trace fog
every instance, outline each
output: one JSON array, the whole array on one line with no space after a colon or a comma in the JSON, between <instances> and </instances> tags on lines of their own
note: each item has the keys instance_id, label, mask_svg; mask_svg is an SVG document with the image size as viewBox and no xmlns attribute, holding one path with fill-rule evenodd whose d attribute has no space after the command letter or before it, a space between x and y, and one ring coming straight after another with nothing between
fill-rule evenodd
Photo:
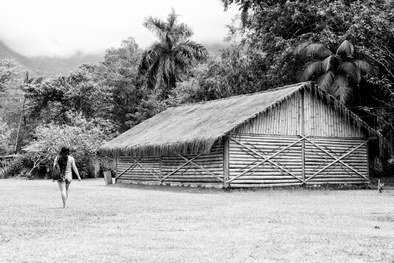
<instances>
[{"instance_id":1,"label":"fog","mask_svg":"<svg viewBox=\"0 0 394 263\"><path fill-rule=\"evenodd\" d=\"M142 26L145 17L151 16L166 19L172 8L179 14L179 20L189 25L194 31L193 40L202 43L215 43L222 42L227 33L225 26L229 24L237 11L235 7L225 12L220 0L141 0L53 0L1 0L0 19L0 39L13 50L27 56L70 56L76 52L91 53L102 53L106 48L119 46L122 40L132 36L141 47L148 47L155 39L154 35L148 30Z\"/></svg>"}]
</instances>

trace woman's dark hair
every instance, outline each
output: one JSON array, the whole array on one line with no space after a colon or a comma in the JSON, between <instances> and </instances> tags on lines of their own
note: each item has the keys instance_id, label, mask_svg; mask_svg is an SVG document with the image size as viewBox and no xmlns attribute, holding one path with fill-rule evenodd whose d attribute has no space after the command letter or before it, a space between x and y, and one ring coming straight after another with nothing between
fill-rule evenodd
<instances>
[{"instance_id":1,"label":"woman's dark hair","mask_svg":"<svg viewBox=\"0 0 394 263\"><path fill-rule=\"evenodd\" d=\"M68 147L62 147L60 151L59 156L58 163L61 170L63 172L65 171L67 164L68 156L70 153L70 151Z\"/></svg>"}]
</instances>

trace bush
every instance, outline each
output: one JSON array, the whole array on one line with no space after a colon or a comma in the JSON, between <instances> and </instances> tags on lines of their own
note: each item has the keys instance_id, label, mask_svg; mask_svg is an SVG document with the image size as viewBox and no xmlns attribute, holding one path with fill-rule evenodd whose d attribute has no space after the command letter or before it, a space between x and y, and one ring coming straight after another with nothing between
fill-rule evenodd
<instances>
[{"instance_id":1,"label":"bush","mask_svg":"<svg viewBox=\"0 0 394 263\"><path fill-rule=\"evenodd\" d=\"M2 168L0 172L0 177L3 178L7 178L16 176L21 174L22 171L26 164L24 158L22 157L17 157L19 158L15 158L10 164L5 167Z\"/></svg>"},{"instance_id":2,"label":"bush","mask_svg":"<svg viewBox=\"0 0 394 263\"><path fill-rule=\"evenodd\" d=\"M10 126L5 123L0 117L0 154L6 154L12 152L11 137L11 132L12 130Z\"/></svg>"},{"instance_id":3,"label":"bush","mask_svg":"<svg viewBox=\"0 0 394 263\"><path fill-rule=\"evenodd\" d=\"M42 150L29 153L30 158L36 163L35 166L41 164L45 165L49 168L53 165L53 161L63 146L70 148L71 154L75 159L79 172L82 177L92 177L91 169L92 165L92 161L95 157L99 148L107 137L98 124L93 121L88 121L79 115L73 115L71 119L73 120L72 125L64 125L50 124L37 127L36 130L35 135L37 139L31 144L37 146Z\"/></svg>"}]
</instances>

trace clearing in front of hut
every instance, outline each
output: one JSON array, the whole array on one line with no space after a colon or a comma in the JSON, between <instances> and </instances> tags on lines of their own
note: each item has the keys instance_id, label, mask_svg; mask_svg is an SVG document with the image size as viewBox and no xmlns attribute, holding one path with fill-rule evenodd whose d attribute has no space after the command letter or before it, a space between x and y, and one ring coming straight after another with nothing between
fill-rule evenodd
<instances>
[{"instance_id":1,"label":"clearing in front of hut","mask_svg":"<svg viewBox=\"0 0 394 263\"><path fill-rule=\"evenodd\" d=\"M0 262L7 262L390 262L394 262L394 190L385 190L381 195L375 190L256 190L231 191L144 186L105 186L102 180L73 181L70 194L69 207L62 210L60 195L57 184L47 180L23 180L8 179L0 181Z\"/></svg>"}]
</instances>

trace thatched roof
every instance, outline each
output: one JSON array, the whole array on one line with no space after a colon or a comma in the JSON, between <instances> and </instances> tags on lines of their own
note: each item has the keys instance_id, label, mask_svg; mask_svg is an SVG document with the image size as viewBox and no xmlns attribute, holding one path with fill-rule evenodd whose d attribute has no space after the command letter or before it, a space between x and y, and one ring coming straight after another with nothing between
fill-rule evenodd
<instances>
[{"instance_id":1,"label":"thatched roof","mask_svg":"<svg viewBox=\"0 0 394 263\"><path fill-rule=\"evenodd\" d=\"M153 117L139 124L105 144L100 149L100 153L106 155L117 155L121 154L132 155L150 154L159 155L165 155L169 153L188 153L209 152L215 142L249 120L255 117L259 114L279 105L279 104L293 95L305 89L312 91L319 96L324 98L332 103L344 114L354 120L357 125L365 128L369 131L374 132L367 124L341 104L326 93L318 88L312 83L306 82L269 90L257 93L237 96L200 103L190 104L169 108Z\"/></svg>"}]
</instances>

